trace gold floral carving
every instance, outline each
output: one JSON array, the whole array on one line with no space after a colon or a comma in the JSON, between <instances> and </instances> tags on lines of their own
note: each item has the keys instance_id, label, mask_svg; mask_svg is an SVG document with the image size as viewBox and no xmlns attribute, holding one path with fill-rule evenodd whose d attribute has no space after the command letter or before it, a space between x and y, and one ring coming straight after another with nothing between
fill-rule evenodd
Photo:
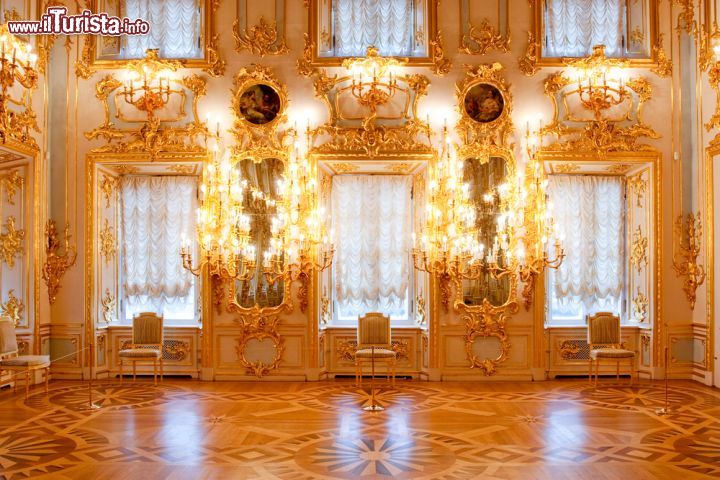
<instances>
[{"instance_id":1,"label":"gold floral carving","mask_svg":"<svg viewBox=\"0 0 720 480\"><path fill-rule=\"evenodd\" d=\"M643 236L641 228L638 224L637 228L633 234L630 259L631 266L636 269L640 273L643 266L646 266L648 262L647 252L648 246L648 237Z\"/></svg>"},{"instance_id":2,"label":"gold floral carving","mask_svg":"<svg viewBox=\"0 0 720 480\"><path fill-rule=\"evenodd\" d=\"M496 373L498 365L506 360L510 347L509 337L506 331L506 323L508 318L504 307L493 307L488 300L484 299L482 305L478 310L465 312L459 319L465 323L466 332L464 337L466 354L470 364L470 368L478 368L487 376L491 376ZM474 351L474 343L477 337L497 337L500 343L500 354L495 358L479 358Z\"/></svg>"},{"instance_id":3,"label":"gold floral carving","mask_svg":"<svg viewBox=\"0 0 720 480\"><path fill-rule=\"evenodd\" d=\"M532 31L528 31L527 36L527 47L524 55L518 59L518 64L521 71L527 76L534 76L539 71L538 62L538 54L540 46L536 40L535 35Z\"/></svg>"},{"instance_id":4,"label":"gold floral carving","mask_svg":"<svg viewBox=\"0 0 720 480\"><path fill-rule=\"evenodd\" d=\"M471 55L484 55L494 49L504 53L509 52L510 46L510 35L504 36L493 26L487 18L483 19L478 27L468 23L468 33L464 34L461 40L460 52Z\"/></svg>"},{"instance_id":5,"label":"gold floral carving","mask_svg":"<svg viewBox=\"0 0 720 480\"><path fill-rule=\"evenodd\" d=\"M4 303L0 304L0 307L3 315L9 318L13 321L15 327L19 326L25 306L23 302L14 295L14 289L10 289L8 293L8 300Z\"/></svg>"},{"instance_id":6,"label":"gold floral carving","mask_svg":"<svg viewBox=\"0 0 720 480\"><path fill-rule=\"evenodd\" d=\"M426 301L421 292L416 298L415 307L415 313L416 323L419 325L424 325L427 321L426 305Z\"/></svg>"},{"instance_id":7,"label":"gold floral carving","mask_svg":"<svg viewBox=\"0 0 720 480\"><path fill-rule=\"evenodd\" d=\"M10 205L15 205L15 195L18 189L21 189L24 185L24 177L21 176L19 170L13 170L7 174L0 177L0 181L6 192L7 198Z\"/></svg>"},{"instance_id":8,"label":"gold floral carving","mask_svg":"<svg viewBox=\"0 0 720 480\"><path fill-rule=\"evenodd\" d=\"M649 303L646 295L644 295L640 288L641 287L637 287L637 292L632 301L633 307L633 317L637 322L644 323L647 319L647 315Z\"/></svg>"},{"instance_id":9,"label":"gold floral carving","mask_svg":"<svg viewBox=\"0 0 720 480\"><path fill-rule=\"evenodd\" d=\"M167 167L166 170L172 172L182 175L191 175L195 173L196 169L196 165L192 164L174 164Z\"/></svg>"},{"instance_id":10,"label":"gold floral carving","mask_svg":"<svg viewBox=\"0 0 720 480\"><path fill-rule=\"evenodd\" d=\"M694 310L696 299L696 289L703 284L706 276L704 266L698 263L697 259L701 252L702 244L701 240L702 232L701 214L698 211L697 216L691 213L687 215L687 222L684 226L682 216L679 216L676 223L675 232L679 245L680 253L680 257L675 256L673 260L673 267L677 276L685 277L683 289L690 304L691 310Z\"/></svg>"},{"instance_id":11,"label":"gold floral carving","mask_svg":"<svg viewBox=\"0 0 720 480\"><path fill-rule=\"evenodd\" d=\"M635 196L636 200L636 204L638 208L642 208L642 204L644 196L647 191L648 187L648 182L644 177L643 173L639 173L641 174L634 175L627 178L627 187Z\"/></svg>"},{"instance_id":12,"label":"gold floral carving","mask_svg":"<svg viewBox=\"0 0 720 480\"><path fill-rule=\"evenodd\" d=\"M5 263L11 268L13 268L15 264L15 258L23 255L23 241L25 237L25 231L22 229L18 230L15 224L16 220L14 216L9 216L6 220L5 226L6 232L4 233L0 233L0 255Z\"/></svg>"},{"instance_id":13,"label":"gold floral carving","mask_svg":"<svg viewBox=\"0 0 720 480\"><path fill-rule=\"evenodd\" d=\"M650 70L660 77L668 77L672 75L673 66L672 61L668 56L663 47L663 34L659 34L657 44L652 46L653 55L657 64L657 65Z\"/></svg>"},{"instance_id":14,"label":"gold floral carving","mask_svg":"<svg viewBox=\"0 0 720 480\"><path fill-rule=\"evenodd\" d=\"M100 253L106 265L114 258L117 252L117 242L114 231L114 227L110 225L107 218L104 221L104 227L99 231Z\"/></svg>"},{"instance_id":15,"label":"gold floral carving","mask_svg":"<svg viewBox=\"0 0 720 480\"><path fill-rule=\"evenodd\" d=\"M115 296L111 295L110 290L106 288L104 297L101 300L101 304L104 323L108 324L116 320L116 316L117 302Z\"/></svg>"},{"instance_id":16,"label":"gold floral carving","mask_svg":"<svg viewBox=\"0 0 720 480\"><path fill-rule=\"evenodd\" d=\"M139 173L140 170L139 167L133 165L124 164L111 167L120 175L131 175Z\"/></svg>"},{"instance_id":17,"label":"gold floral carving","mask_svg":"<svg viewBox=\"0 0 720 480\"><path fill-rule=\"evenodd\" d=\"M84 134L88 140L103 139L106 144L91 151L95 153L148 153L154 160L160 152L202 152L204 147L198 143L198 139L207 137L209 133L206 125L199 120L197 107L200 98L206 94L206 80L196 74L168 81L170 93L182 99L173 120L162 120L154 114L148 102L135 106L138 112L146 117L140 128L119 128L113 121L111 103L115 104L116 116L121 117L118 107L123 101L122 82L110 73L96 84L96 98L103 102L104 112L103 124ZM182 66L180 62L160 59L157 50L148 50L147 57L127 63L126 70L142 78L147 76L148 82L156 82L166 71L175 72ZM180 119L186 117L185 106L188 93L192 93L191 120L185 123L179 123Z\"/></svg>"},{"instance_id":18,"label":"gold floral carving","mask_svg":"<svg viewBox=\"0 0 720 480\"><path fill-rule=\"evenodd\" d=\"M188 357L191 351L189 342L180 340L176 340L165 340L163 346L163 359L171 361L183 361Z\"/></svg>"},{"instance_id":19,"label":"gold floral carving","mask_svg":"<svg viewBox=\"0 0 720 480\"><path fill-rule=\"evenodd\" d=\"M559 174L568 174L577 172L580 170L580 166L576 164L570 163L562 163L554 166L554 171Z\"/></svg>"},{"instance_id":20,"label":"gold floral carving","mask_svg":"<svg viewBox=\"0 0 720 480\"><path fill-rule=\"evenodd\" d=\"M221 315L223 303L225 300L227 290L226 281L224 278L218 275L212 275L212 283L213 293L212 295L216 313Z\"/></svg>"},{"instance_id":21,"label":"gold floral carving","mask_svg":"<svg viewBox=\"0 0 720 480\"><path fill-rule=\"evenodd\" d=\"M258 25L254 25L250 28L246 28L240 31L239 22L236 18L233 24L233 35L236 44L235 49L238 53L246 50L262 57L266 55L280 55L289 52L285 39L280 40L278 37L277 21L269 22L262 16Z\"/></svg>"},{"instance_id":22,"label":"gold floral carving","mask_svg":"<svg viewBox=\"0 0 720 480\"><path fill-rule=\"evenodd\" d=\"M106 204L105 208L109 208L111 200L116 189L118 185L118 181L116 177L106 175L102 175L99 187L105 199Z\"/></svg>"},{"instance_id":23,"label":"gold floral carving","mask_svg":"<svg viewBox=\"0 0 720 480\"><path fill-rule=\"evenodd\" d=\"M14 6L10 9L8 9L4 10L3 14L3 18L5 22L14 21L18 21L22 20L22 19L19 13L15 7Z\"/></svg>"},{"instance_id":24,"label":"gold floral carving","mask_svg":"<svg viewBox=\"0 0 720 480\"><path fill-rule=\"evenodd\" d=\"M278 331L279 318L276 316L265 317L261 316L241 316L240 321L242 329L241 337L237 340L236 353L242 365L246 367L249 372L260 378L269 373L270 371L278 368L285 348L284 340L280 335ZM250 340L256 340L263 343L267 338L273 345L275 352L273 359L270 363L266 364L260 360L252 361L246 358L245 348Z\"/></svg>"},{"instance_id":25,"label":"gold floral carving","mask_svg":"<svg viewBox=\"0 0 720 480\"><path fill-rule=\"evenodd\" d=\"M611 174L618 175L623 175L627 173L632 167L632 165L626 164L621 164L613 164L605 168L605 171Z\"/></svg>"},{"instance_id":26,"label":"gold floral carving","mask_svg":"<svg viewBox=\"0 0 720 480\"><path fill-rule=\"evenodd\" d=\"M576 341L565 340L561 342L559 350L562 359L566 360L570 360L577 356L580 351L580 347Z\"/></svg>"},{"instance_id":27,"label":"gold floral carving","mask_svg":"<svg viewBox=\"0 0 720 480\"><path fill-rule=\"evenodd\" d=\"M452 63L445 55L443 44L443 39L441 31L438 30L434 39L430 42L432 65L430 68L433 73L441 77L449 73Z\"/></svg>"},{"instance_id":28,"label":"gold floral carving","mask_svg":"<svg viewBox=\"0 0 720 480\"><path fill-rule=\"evenodd\" d=\"M631 44L636 45L642 45L645 39L645 34L638 25L631 31L630 38Z\"/></svg>"},{"instance_id":29,"label":"gold floral carving","mask_svg":"<svg viewBox=\"0 0 720 480\"><path fill-rule=\"evenodd\" d=\"M61 244L55 220L48 220L45 226L45 255L46 259L42 269L42 278L46 282L50 305L55 302L61 283L62 278L67 270L75 264L77 256L76 246L70 244L71 237L69 224L66 224L64 235L64 240Z\"/></svg>"},{"instance_id":30,"label":"gold floral carving","mask_svg":"<svg viewBox=\"0 0 720 480\"><path fill-rule=\"evenodd\" d=\"M320 318L320 323L323 325L327 325L331 318L330 303L330 299L327 294L327 288L325 288L323 292L322 296L320 300L321 305Z\"/></svg>"},{"instance_id":31,"label":"gold floral carving","mask_svg":"<svg viewBox=\"0 0 720 480\"><path fill-rule=\"evenodd\" d=\"M708 132L714 129L720 129L720 62L712 62L708 69L708 81L710 86L715 92L716 97L715 106L715 111L709 120L705 125L705 127ZM719 133L711 143L716 144L720 135Z\"/></svg>"},{"instance_id":32,"label":"gold floral carving","mask_svg":"<svg viewBox=\"0 0 720 480\"><path fill-rule=\"evenodd\" d=\"M672 3L679 6L681 10L678 16L677 27L675 27L679 30L685 31L687 34L695 36L698 32L697 23L695 19L695 4L696 0L672 0Z\"/></svg>"},{"instance_id":33,"label":"gold floral carving","mask_svg":"<svg viewBox=\"0 0 720 480\"><path fill-rule=\"evenodd\" d=\"M356 164L344 162L334 163L330 164L333 169L339 173L351 173L355 172L360 169Z\"/></svg>"}]
</instances>

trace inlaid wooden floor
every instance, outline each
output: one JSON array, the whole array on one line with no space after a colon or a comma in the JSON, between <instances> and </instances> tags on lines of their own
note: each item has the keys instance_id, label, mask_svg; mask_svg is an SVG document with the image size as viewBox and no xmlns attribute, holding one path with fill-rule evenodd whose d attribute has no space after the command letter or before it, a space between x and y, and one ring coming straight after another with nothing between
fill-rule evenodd
<instances>
[{"instance_id":1,"label":"inlaid wooden floor","mask_svg":"<svg viewBox=\"0 0 720 480\"><path fill-rule=\"evenodd\" d=\"M380 400L387 410L375 414L362 411L370 397L344 380L315 383L241 383L168 380L158 388L145 381L123 385L107 382L95 385L95 401L103 408L86 412L87 386L76 382L52 382L49 397L37 388L27 401L6 390L0 393L0 478L119 479L335 479L339 478L508 479L671 479L720 478L720 392L691 382L670 382L671 414L659 417L654 411L664 402L663 385L644 382L638 388L606 380L597 391L581 380L526 383L434 383L398 380L398 389L381 391Z\"/></svg>"}]
</instances>

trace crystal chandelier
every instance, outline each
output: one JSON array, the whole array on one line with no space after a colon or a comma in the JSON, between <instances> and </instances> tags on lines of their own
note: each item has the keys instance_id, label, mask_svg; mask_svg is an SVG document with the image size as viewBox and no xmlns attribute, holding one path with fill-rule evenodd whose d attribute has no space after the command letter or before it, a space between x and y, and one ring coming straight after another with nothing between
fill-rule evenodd
<instances>
[{"instance_id":1,"label":"crystal chandelier","mask_svg":"<svg viewBox=\"0 0 720 480\"><path fill-rule=\"evenodd\" d=\"M428 171L429 199L426 205L425 224L419 240L414 232L412 253L414 268L440 277L476 278L487 272L498 278L512 269L516 220L510 208L515 190L510 182L498 187L493 197L493 201L497 200L498 214L493 245L486 246L478 241L480 231L476 223L476 208L469 199L469 185L463 183L463 162L458 159L445 125L443 129L441 152L432 163Z\"/></svg>"},{"instance_id":2,"label":"crystal chandelier","mask_svg":"<svg viewBox=\"0 0 720 480\"><path fill-rule=\"evenodd\" d=\"M243 202L247 187L247 181L241 178L238 170L232 166L229 154L220 155L218 143L216 143L203 167L202 182L200 186L200 206L197 212L196 228L199 251L199 263L194 265L190 243L187 238L183 239L181 251L183 266L197 276L205 269L212 276L228 279L246 280L255 276L255 246L250 243L250 219L243 211Z\"/></svg>"},{"instance_id":3,"label":"crystal chandelier","mask_svg":"<svg viewBox=\"0 0 720 480\"><path fill-rule=\"evenodd\" d=\"M311 272L325 270L331 265L334 252L333 245L329 242L326 230L324 208L319 206L317 191L317 166L312 164L306 148L303 152L295 134L292 151L289 156L286 175L277 181L277 190L280 196L277 206L277 215L272 219L271 228L272 236L270 248L263 255L263 271L270 282L275 282L281 277L289 276L290 280L308 281ZM310 145L310 131L308 127L307 134L307 145ZM307 306L301 304L301 311Z\"/></svg>"},{"instance_id":4,"label":"crystal chandelier","mask_svg":"<svg viewBox=\"0 0 720 480\"><path fill-rule=\"evenodd\" d=\"M33 111L23 102L13 98L11 92L16 83L27 89L36 88L38 76L36 69L37 54L32 53L32 46L28 43L23 42L9 32L7 24L1 24L0 29L0 137L4 144L11 137L28 138L30 128L37 128ZM14 106L27 106L27 111L21 111L11 107Z\"/></svg>"},{"instance_id":5,"label":"crystal chandelier","mask_svg":"<svg viewBox=\"0 0 720 480\"><path fill-rule=\"evenodd\" d=\"M525 307L529 309L536 278L547 268L558 269L566 256L562 246L563 236L557 232L552 216L552 206L547 197L547 191L548 181L540 163L537 158L538 149L542 142L542 123L539 123L538 130L532 133L528 122L525 137L526 149L528 160L526 167L526 176L518 182L520 190L515 208L523 213L523 242L526 247L519 247L518 256L518 273L521 281L525 283L523 294L525 298ZM553 253L549 253L548 245L551 241Z\"/></svg>"}]
</instances>

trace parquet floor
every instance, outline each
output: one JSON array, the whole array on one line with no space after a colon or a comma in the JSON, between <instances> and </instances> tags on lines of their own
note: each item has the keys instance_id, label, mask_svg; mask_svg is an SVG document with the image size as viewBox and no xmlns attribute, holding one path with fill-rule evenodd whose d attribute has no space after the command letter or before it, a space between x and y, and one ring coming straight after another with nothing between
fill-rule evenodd
<instances>
[{"instance_id":1,"label":"parquet floor","mask_svg":"<svg viewBox=\"0 0 720 480\"><path fill-rule=\"evenodd\" d=\"M645 383L635 387L607 380L595 391L583 380L524 383L434 383L399 380L397 390L382 390L379 399L386 408L385 412L367 413L360 408L369 403L368 395L344 380L313 383L244 383L168 380L158 388L147 382L96 384L95 401L103 408L92 411L81 410L87 403L87 386L76 382L52 382L49 397L37 388L27 401L5 390L0 393L0 478L109 479L346 479L353 478L444 479L673 479L720 478L720 391L689 382L670 382L671 414L664 416L655 415L664 398L662 385Z\"/></svg>"}]
</instances>

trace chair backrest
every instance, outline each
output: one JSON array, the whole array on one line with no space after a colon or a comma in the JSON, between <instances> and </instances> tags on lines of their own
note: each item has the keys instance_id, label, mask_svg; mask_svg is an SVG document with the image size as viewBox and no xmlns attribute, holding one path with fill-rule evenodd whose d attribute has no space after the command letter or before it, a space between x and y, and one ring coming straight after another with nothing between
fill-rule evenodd
<instances>
[{"instance_id":1,"label":"chair backrest","mask_svg":"<svg viewBox=\"0 0 720 480\"><path fill-rule=\"evenodd\" d=\"M0 319L0 356L15 354L18 352L17 338L16 338L14 321L10 318L6 316L2 316Z\"/></svg>"},{"instance_id":2,"label":"chair backrest","mask_svg":"<svg viewBox=\"0 0 720 480\"><path fill-rule=\"evenodd\" d=\"M357 340L358 344L358 348L367 348L371 346L389 348L391 345L391 335L390 318L378 312L372 312L358 318Z\"/></svg>"},{"instance_id":3,"label":"chair backrest","mask_svg":"<svg viewBox=\"0 0 720 480\"><path fill-rule=\"evenodd\" d=\"M133 345L162 345L163 341L163 317L158 315L153 312L143 312L133 316Z\"/></svg>"},{"instance_id":4,"label":"chair backrest","mask_svg":"<svg viewBox=\"0 0 720 480\"><path fill-rule=\"evenodd\" d=\"M603 345L619 347L620 343L620 317L610 312L599 312L595 314L587 316L588 330L588 336L587 341L590 346L597 345Z\"/></svg>"}]
</instances>

